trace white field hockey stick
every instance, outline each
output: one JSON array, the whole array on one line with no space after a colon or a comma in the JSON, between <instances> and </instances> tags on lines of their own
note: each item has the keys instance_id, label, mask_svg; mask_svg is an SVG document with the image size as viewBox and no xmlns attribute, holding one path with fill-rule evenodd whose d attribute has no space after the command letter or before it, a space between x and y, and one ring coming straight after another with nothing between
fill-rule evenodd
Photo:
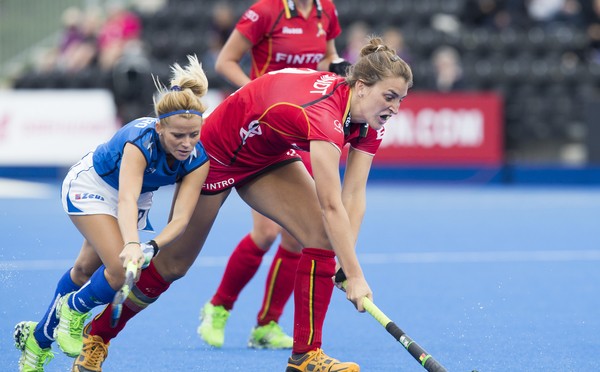
<instances>
[{"instance_id":1,"label":"white field hockey stick","mask_svg":"<svg viewBox=\"0 0 600 372\"><path fill-rule=\"evenodd\" d=\"M112 302L111 327L115 328L119 321L122 311L123 303L128 296L134 284L134 280L138 269L138 265L131 261L127 265L126 269L125 280L123 285L120 290L116 293Z\"/></svg>"}]
</instances>

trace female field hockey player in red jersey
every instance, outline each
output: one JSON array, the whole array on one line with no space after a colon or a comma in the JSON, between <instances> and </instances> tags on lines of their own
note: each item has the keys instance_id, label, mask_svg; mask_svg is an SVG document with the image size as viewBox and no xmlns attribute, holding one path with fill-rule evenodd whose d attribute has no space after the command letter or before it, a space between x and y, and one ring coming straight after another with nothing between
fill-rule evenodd
<instances>
[{"instance_id":1,"label":"female field hockey player in red jersey","mask_svg":"<svg viewBox=\"0 0 600 372\"><path fill-rule=\"evenodd\" d=\"M342 75L349 64L339 57L333 40L341 33L334 4L329 0L298 0L294 1L270 0L261 0L252 5L239 20L220 53L215 66L217 71L238 88L252 80L267 73L289 67L305 68L332 71ZM224 344L226 322L240 293L256 273L265 254L281 233L281 241L268 271L262 305L256 317L256 326L252 330L247 344L252 348L285 349L293 348L293 340L280 328L279 321L285 305L292 294L295 274L302 247L300 243L276 223L252 209L253 228L251 232L240 241L230 257L218 288L210 300L201 308L201 323L197 330L199 335L206 343L219 348ZM242 69L239 63L248 51L252 59L250 77ZM300 153L306 166L310 170L310 161L307 153Z\"/></svg>"},{"instance_id":2,"label":"female field hockey player in red jersey","mask_svg":"<svg viewBox=\"0 0 600 372\"><path fill-rule=\"evenodd\" d=\"M294 287L294 325L292 354L288 360L286 372L329 370L360 371L359 366L352 362L341 362L326 355L322 350L322 328L334 286L332 279L336 268L336 256L347 278L346 297L363 313L362 298L373 296L356 255L355 246L366 207L366 184L373 157L383 139L385 122L397 112L412 83L412 73L409 66L378 38L372 38L362 50L359 61L349 68L346 79L332 73L301 69L285 69L269 73L248 83L227 98L206 118L201 135L201 140L211 160L209 173L188 228L183 235L152 259L154 271L145 269L126 302L118 326L111 329L110 306L85 328L90 336L84 339L103 343L96 348L103 354L79 355L84 359L93 359L96 364L93 370L98 371L107 353L106 345L124 327L126 322L167 290L171 282L184 276L204 244L221 206L234 186L242 199L253 209L275 221L293 235L304 246L297 268ZM312 177L300 161L299 151L311 152ZM339 171L342 149L348 143L349 148L343 182Z\"/></svg>"}]
</instances>

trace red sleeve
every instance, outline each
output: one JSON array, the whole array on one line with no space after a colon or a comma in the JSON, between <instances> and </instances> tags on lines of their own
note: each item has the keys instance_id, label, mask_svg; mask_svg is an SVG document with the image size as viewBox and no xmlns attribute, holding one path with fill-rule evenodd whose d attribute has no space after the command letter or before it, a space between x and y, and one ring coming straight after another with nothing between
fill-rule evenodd
<instances>
[{"instance_id":1,"label":"red sleeve","mask_svg":"<svg viewBox=\"0 0 600 372\"><path fill-rule=\"evenodd\" d=\"M375 155L377 151L381 144L385 131L385 127L384 127L377 131L370 128L369 129L365 138L361 138L357 136L355 136L347 142L355 149L372 155Z\"/></svg>"},{"instance_id":2,"label":"red sleeve","mask_svg":"<svg viewBox=\"0 0 600 372\"><path fill-rule=\"evenodd\" d=\"M323 107L317 114L316 116L314 111L308 111L310 126L310 130L308 140L321 140L330 142L341 150L344 144L344 135L343 126L339 118L340 116L340 111L332 110L331 109L325 110Z\"/></svg>"},{"instance_id":3,"label":"red sleeve","mask_svg":"<svg viewBox=\"0 0 600 372\"><path fill-rule=\"evenodd\" d=\"M258 1L249 8L242 16L236 25L236 29L254 45L258 44L269 31L271 26L272 28L271 13L265 1Z\"/></svg>"},{"instance_id":4,"label":"red sleeve","mask_svg":"<svg viewBox=\"0 0 600 372\"><path fill-rule=\"evenodd\" d=\"M338 14L334 4L330 1L322 1L323 10L326 15L330 20L329 25L327 32L327 40L331 40L337 38L341 33L341 27L339 23Z\"/></svg>"}]
</instances>

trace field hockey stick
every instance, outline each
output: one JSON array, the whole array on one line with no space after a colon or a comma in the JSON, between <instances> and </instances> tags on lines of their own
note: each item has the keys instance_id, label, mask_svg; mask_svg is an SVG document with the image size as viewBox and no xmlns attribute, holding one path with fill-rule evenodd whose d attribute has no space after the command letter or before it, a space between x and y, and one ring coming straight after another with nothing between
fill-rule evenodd
<instances>
[{"instance_id":1,"label":"field hockey stick","mask_svg":"<svg viewBox=\"0 0 600 372\"><path fill-rule=\"evenodd\" d=\"M132 261L130 261L127 265L126 269L125 280L124 284L117 293L116 293L112 302L111 325L112 328L116 327L119 321L122 311L123 303L128 296L133 286L135 277L139 266Z\"/></svg>"},{"instance_id":2,"label":"field hockey stick","mask_svg":"<svg viewBox=\"0 0 600 372\"><path fill-rule=\"evenodd\" d=\"M423 366L428 372L447 372L447 369L444 367L417 343L412 339L388 317L368 298L364 296L362 303L366 311L374 318L399 342L400 342L413 358ZM345 290L347 283L345 275L341 268L336 273L334 280L336 284L341 284L341 288Z\"/></svg>"}]
</instances>

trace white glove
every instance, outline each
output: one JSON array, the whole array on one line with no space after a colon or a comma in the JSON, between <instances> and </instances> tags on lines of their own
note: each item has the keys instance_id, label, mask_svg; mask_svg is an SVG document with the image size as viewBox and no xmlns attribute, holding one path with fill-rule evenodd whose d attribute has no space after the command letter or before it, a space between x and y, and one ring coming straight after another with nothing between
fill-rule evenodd
<instances>
[{"instance_id":1,"label":"white glove","mask_svg":"<svg viewBox=\"0 0 600 372\"><path fill-rule=\"evenodd\" d=\"M144 256L144 263L143 263L141 268L143 269L149 266L150 263L152 258L157 254L159 249L158 246L154 240L151 240L145 243L141 243L141 246L142 252Z\"/></svg>"}]
</instances>

